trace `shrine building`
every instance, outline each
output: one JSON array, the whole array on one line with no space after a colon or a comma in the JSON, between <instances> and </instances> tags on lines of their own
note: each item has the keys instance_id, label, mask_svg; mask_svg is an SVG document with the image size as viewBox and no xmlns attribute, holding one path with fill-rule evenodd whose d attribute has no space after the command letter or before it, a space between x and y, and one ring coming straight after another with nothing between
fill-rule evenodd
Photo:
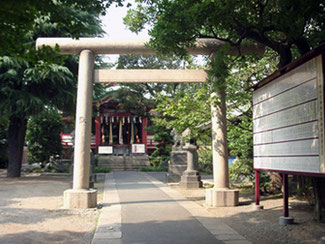
<instances>
[{"instance_id":1,"label":"shrine building","mask_svg":"<svg viewBox=\"0 0 325 244\"><path fill-rule=\"evenodd\" d=\"M140 160L145 161L145 166L149 165L149 155L155 150L157 143L153 139L153 135L150 135L147 131L147 127L150 122L147 116L129 112L118 106L119 104L110 97L107 97L100 101L93 102L94 113L93 114L92 123L91 148L93 153L98 156L100 165L98 166L116 169L136 169L139 167L135 166L134 168L130 166L128 161L135 161ZM64 119L65 128L61 134L62 144L64 148L72 148L74 141L74 121L68 119ZM118 166L113 164L113 161L117 162Z\"/></svg>"}]
</instances>

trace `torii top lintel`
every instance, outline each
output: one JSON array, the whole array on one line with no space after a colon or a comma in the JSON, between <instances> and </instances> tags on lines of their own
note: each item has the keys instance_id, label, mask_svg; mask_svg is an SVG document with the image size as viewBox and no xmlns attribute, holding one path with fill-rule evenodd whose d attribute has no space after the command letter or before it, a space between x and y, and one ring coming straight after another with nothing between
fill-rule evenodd
<instances>
[{"instance_id":1,"label":"torii top lintel","mask_svg":"<svg viewBox=\"0 0 325 244\"><path fill-rule=\"evenodd\" d=\"M40 48L44 45L49 46L53 48L57 45L59 45L61 54L79 54L83 50L91 50L95 54L155 54L156 51L147 47L146 44L150 40L130 41L112 41L102 38L82 38L78 39L66 38L38 38L36 44L36 48ZM214 39L198 39L194 47L187 50L191 54L196 54L209 55L217 50L225 42Z\"/></svg>"}]
</instances>

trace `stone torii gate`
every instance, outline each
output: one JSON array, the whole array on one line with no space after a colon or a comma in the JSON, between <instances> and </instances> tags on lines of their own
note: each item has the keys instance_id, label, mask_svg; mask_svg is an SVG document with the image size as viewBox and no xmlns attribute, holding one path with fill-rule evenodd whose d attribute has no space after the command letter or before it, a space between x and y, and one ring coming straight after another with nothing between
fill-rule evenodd
<instances>
[{"instance_id":1,"label":"stone torii gate","mask_svg":"<svg viewBox=\"0 0 325 244\"><path fill-rule=\"evenodd\" d=\"M80 55L78 77L77 105L76 110L75 139L73 183L73 189L66 190L64 193L64 208L89 208L97 206L97 191L93 189L89 189L90 159L91 125L93 86L93 82L125 83L150 82L204 82L208 79L207 74L204 70L94 70L94 56L98 54L156 54L155 50L150 49L145 45L146 41L118 42L112 42L104 39L96 38L83 38L76 40L69 38L37 38L36 48L41 48L46 45L54 48L59 44L60 54L75 54ZM225 92L221 91L217 94L213 94L213 96L219 96L222 103L218 105L211 104L212 128L213 168L214 188L206 190L206 202L208 206L233 206L238 204L238 191L229 190L228 160L225 116L226 111L225 106ZM218 48L225 43L221 41L210 39L198 39L195 46L187 51L191 54L213 55ZM260 47L254 45L245 49L245 52L260 52Z\"/></svg>"}]
</instances>

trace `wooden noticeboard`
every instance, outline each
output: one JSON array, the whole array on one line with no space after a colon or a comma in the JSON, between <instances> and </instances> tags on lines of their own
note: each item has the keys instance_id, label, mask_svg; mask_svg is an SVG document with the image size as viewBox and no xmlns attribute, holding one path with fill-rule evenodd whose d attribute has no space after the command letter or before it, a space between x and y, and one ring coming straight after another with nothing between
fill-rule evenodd
<instances>
[{"instance_id":1,"label":"wooden noticeboard","mask_svg":"<svg viewBox=\"0 0 325 244\"><path fill-rule=\"evenodd\" d=\"M325 176L324 145L324 56L325 45L280 70L275 73L255 86L255 90L253 94L253 123L254 145L254 168L257 170L266 170L302 174L321 175Z\"/></svg>"}]
</instances>

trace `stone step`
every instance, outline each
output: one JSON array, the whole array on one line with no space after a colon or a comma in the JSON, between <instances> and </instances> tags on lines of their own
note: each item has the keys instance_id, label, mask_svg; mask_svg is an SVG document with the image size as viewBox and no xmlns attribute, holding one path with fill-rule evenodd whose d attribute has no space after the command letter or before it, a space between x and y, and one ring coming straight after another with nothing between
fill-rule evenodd
<instances>
[{"instance_id":1,"label":"stone step","mask_svg":"<svg viewBox=\"0 0 325 244\"><path fill-rule=\"evenodd\" d=\"M113 170L137 170L144 167L150 166L149 160L149 156L147 155L139 155L133 156L135 155L128 156L124 156L104 155L100 155L98 159L98 167L105 168L109 168Z\"/></svg>"},{"instance_id":2,"label":"stone step","mask_svg":"<svg viewBox=\"0 0 325 244\"><path fill-rule=\"evenodd\" d=\"M131 164L133 165L127 164L98 164L98 167L102 168L109 167L127 167L129 168L134 167L145 167L149 165L145 164Z\"/></svg>"},{"instance_id":3,"label":"stone step","mask_svg":"<svg viewBox=\"0 0 325 244\"><path fill-rule=\"evenodd\" d=\"M149 166L147 165L135 165L137 166L133 165L101 165L98 167L103 168L118 169L138 169Z\"/></svg>"}]
</instances>

